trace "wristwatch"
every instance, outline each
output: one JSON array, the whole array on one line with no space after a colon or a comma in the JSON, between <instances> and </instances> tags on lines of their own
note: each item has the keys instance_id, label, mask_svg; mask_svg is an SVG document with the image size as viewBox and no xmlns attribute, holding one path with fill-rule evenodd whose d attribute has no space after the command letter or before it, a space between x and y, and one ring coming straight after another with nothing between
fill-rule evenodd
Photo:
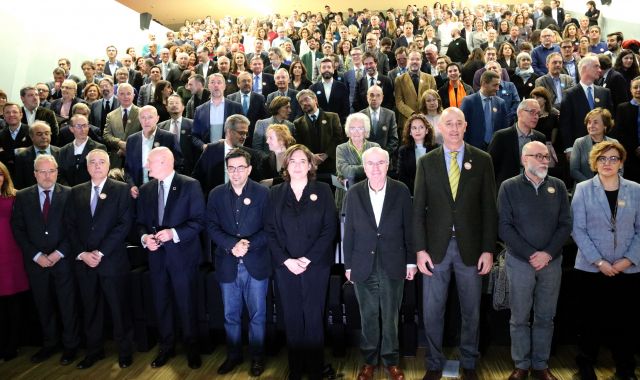
<instances>
[{"instance_id":1,"label":"wristwatch","mask_svg":"<svg viewBox=\"0 0 640 380\"><path fill-rule=\"evenodd\" d=\"M601 267L603 265L604 261L602 258L601 261L600 259L597 263L596 261L596 266L599 267Z\"/></svg>"}]
</instances>

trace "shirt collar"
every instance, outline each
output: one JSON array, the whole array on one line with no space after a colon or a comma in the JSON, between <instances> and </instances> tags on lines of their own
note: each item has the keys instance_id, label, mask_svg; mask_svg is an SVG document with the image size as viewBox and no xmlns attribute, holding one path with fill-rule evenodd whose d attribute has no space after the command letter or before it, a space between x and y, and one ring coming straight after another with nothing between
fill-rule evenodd
<instances>
[{"instance_id":1,"label":"shirt collar","mask_svg":"<svg viewBox=\"0 0 640 380\"><path fill-rule=\"evenodd\" d=\"M161 180L163 183L163 187L166 189L164 190L168 189L168 188L172 182L175 175L175 171L173 169L170 174L162 180ZM160 183L160 180L158 180L158 183ZM167 192L164 193L167 194Z\"/></svg>"},{"instance_id":2,"label":"shirt collar","mask_svg":"<svg viewBox=\"0 0 640 380\"><path fill-rule=\"evenodd\" d=\"M98 186L101 192L107 180L107 178L104 178L101 182L97 184L92 180L91 179L91 183L92 187Z\"/></svg>"}]
</instances>

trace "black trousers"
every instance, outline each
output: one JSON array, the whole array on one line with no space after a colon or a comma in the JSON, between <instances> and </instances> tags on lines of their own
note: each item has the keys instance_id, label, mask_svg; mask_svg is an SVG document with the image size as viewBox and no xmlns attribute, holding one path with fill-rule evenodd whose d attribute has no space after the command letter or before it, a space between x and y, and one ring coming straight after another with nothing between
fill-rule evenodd
<instances>
[{"instance_id":1,"label":"black trousers","mask_svg":"<svg viewBox=\"0 0 640 380\"><path fill-rule=\"evenodd\" d=\"M26 291L11 295L0 296L0 358L12 356L15 356L18 347L21 343L20 336L23 335L26 327L24 321L24 313L26 309L26 301L28 292Z\"/></svg>"}]
</instances>

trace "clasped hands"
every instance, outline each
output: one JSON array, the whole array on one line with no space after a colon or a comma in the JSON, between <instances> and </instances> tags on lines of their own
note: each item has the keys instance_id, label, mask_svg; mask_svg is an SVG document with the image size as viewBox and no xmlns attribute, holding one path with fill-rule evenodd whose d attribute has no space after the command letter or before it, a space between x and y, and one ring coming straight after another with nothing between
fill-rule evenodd
<instances>
[{"instance_id":1,"label":"clasped hands","mask_svg":"<svg viewBox=\"0 0 640 380\"><path fill-rule=\"evenodd\" d=\"M173 231L170 229L165 229L153 234L149 234L145 235L145 245L149 251L155 251L166 242L173 240Z\"/></svg>"},{"instance_id":2,"label":"clasped hands","mask_svg":"<svg viewBox=\"0 0 640 380\"><path fill-rule=\"evenodd\" d=\"M98 250L94 250L90 252L82 252L80 255L80 259L87 265L92 268L96 267L100 264L102 257Z\"/></svg>"},{"instance_id":3,"label":"clasped hands","mask_svg":"<svg viewBox=\"0 0 640 380\"><path fill-rule=\"evenodd\" d=\"M417 266L419 271L424 274L428 276L432 276L433 274L434 265L432 260L429 254L424 250L420 250L422 251L417 252ZM493 254L489 252L483 252L478 260L477 269L479 275L485 275L489 273L492 267L493 263Z\"/></svg>"},{"instance_id":4,"label":"clasped hands","mask_svg":"<svg viewBox=\"0 0 640 380\"><path fill-rule=\"evenodd\" d=\"M308 267L311 261L305 257L298 258L292 258L285 260L284 264L293 274L298 275L304 272Z\"/></svg>"},{"instance_id":5,"label":"clasped hands","mask_svg":"<svg viewBox=\"0 0 640 380\"><path fill-rule=\"evenodd\" d=\"M44 268L54 266L62 257L60 253L56 250L47 255L43 254L40 254L40 255L36 261L38 265L39 265Z\"/></svg>"},{"instance_id":6,"label":"clasped hands","mask_svg":"<svg viewBox=\"0 0 640 380\"><path fill-rule=\"evenodd\" d=\"M626 258L621 259L617 260L612 264L605 260L603 260L602 264L598 268L603 274L609 277L612 277L620 273L621 273L632 265L632 262Z\"/></svg>"},{"instance_id":7,"label":"clasped hands","mask_svg":"<svg viewBox=\"0 0 640 380\"><path fill-rule=\"evenodd\" d=\"M244 239L240 239L231 250L231 252L235 257L240 258L244 257L248 251L250 244L249 240Z\"/></svg>"}]
</instances>

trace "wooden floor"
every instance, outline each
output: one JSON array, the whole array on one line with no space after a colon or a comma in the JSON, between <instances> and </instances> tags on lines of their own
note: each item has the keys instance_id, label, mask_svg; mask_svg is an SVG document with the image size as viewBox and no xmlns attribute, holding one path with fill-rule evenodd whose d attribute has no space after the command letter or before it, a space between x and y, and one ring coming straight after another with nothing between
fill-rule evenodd
<instances>
[{"instance_id":1,"label":"wooden floor","mask_svg":"<svg viewBox=\"0 0 640 380\"><path fill-rule=\"evenodd\" d=\"M132 368L120 369L117 364L117 356L112 347L108 347L107 358L97 363L91 369L82 371L75 369L75 364L65 367L58 365L59 354L43 363L35 365L29 362L29 357L38 349L34 347L23 348L17 358L9 362L0 362L0 379L21 379L30 380L45 379L49 380L68 379L98 380L107 379L138 379L143 380L160 379L164 380L179 379L202 379L237 380L251 378L248 374L249 362L246 362L232 373L224 376L217 375L216 370L224 360L225 354L223 346L219 346L211 355L203 355L203 366L197 370L189 370L184 354L174 358L165 366L159 369L152 369L149 364L157 353L156 349L143 353L135 353ZM486 355L479 362L479 374L481 379L507 379L512 369L512 363L508 347L490 347ZM572 380L576 371L574 362L575 348L571 346L558 347L557 354L549 361L553 372L560 380ZM328 353L326 358L344 379L355 379L360 365L360 357L357 349L349 349L346 356L342 358L334 358ZM286 350L281 350L277 356L268 358L266 369L260 379L271 380L286 380L287 368ZM402 364L407 380L421 380L424 374L424 349L419 349L417 357L403 358ZM608 352L602 352L600 360L601 367L597 368L598 379L610 379L613 375L613 365ZM385 373L377 371L376 380L386 379ZM455 358L455 352L450 352L449 358Z\"/></svg>"}]
</instances>

